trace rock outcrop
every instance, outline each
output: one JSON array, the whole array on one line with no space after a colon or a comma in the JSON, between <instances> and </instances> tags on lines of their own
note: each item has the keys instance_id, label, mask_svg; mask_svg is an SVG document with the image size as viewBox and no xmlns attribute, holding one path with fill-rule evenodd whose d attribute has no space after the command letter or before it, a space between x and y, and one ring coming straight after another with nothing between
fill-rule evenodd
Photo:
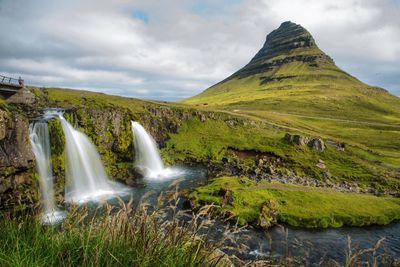
<instances>
[{"instance_id":1,"label":"rock outcrop","mask_svg":"<svg viewBox=\"0 0 400 267\"><path fill-rule=\"evenodd\" d=\"M34 200L36 192L33 185L34 183L32 169L34 165L34 156L29 142L29 123L27 118L20 114L16 113L12 114L4 110L0 110L0 209L12 208L16 204L23 204Z\"/></svg>"},{"instance_id":2,"label":"rock outcrop","mask_svg":"<svg viewBox=\"0 0 400 267\"><path fill-rule=\"evenodd\" d=\"M36 98L34 94L32 92L25 88L21 89L18 92L7 99L7 103L13 104L17 104L30 105L34 104L36 100Z\"/></svg>"},{"instance_id":3,"label":"rock outcrop","mask_svg":"<svg viewBox=\"0 0 400 267\"><path fill-rule=\"evenodd\" d=\"M299 135L292 135L288 133L286 135L285 133L284 139L288 142L292 144L303 146L306 145L310 146L313 150L320 152L323 152L325 149L325 145L324 141L320 138L315 138L311 139L311 138Z\"/></svg>"}]
</instances>

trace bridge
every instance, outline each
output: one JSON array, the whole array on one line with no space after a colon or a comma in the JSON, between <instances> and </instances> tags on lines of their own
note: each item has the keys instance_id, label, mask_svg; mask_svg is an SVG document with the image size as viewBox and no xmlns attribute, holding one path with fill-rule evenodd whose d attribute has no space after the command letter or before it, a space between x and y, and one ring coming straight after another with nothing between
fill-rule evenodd
<instances>
[{"instance_id":1,"label":"bridge","mask_svg":"<svg viewBox=\"0 0 400 267\"><path fill-rule=\"evenodd\" d=\"M0 75L0 95L4 97L5 98L7 98L11 96L17 92L24 87L24 80L20 78L19 79L15 79L10 77L5 77L7 76Z\"/></svg>"}]
</instances>

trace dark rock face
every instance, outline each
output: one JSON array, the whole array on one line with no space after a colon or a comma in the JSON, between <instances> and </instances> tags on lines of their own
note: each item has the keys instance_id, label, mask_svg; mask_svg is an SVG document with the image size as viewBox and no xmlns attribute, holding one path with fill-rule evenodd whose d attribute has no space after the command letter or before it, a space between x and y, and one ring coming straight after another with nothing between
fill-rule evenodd
<instances>
[{"instance_id":1,"label":"dark rock face","mask_svg":"<svg viewBox=\"0 0 400 267\"><path fill-rule=\"evenodd\" d=\"M29 142L29 126L28 119L19 114L11 114L3 110L0 110L0 209L12 208L16 204L32 203L33 199L36 198L36 191L34 188L34 183L31 171L34 165L34 156Z\"/></svg>"},{"instance_id":2,"label":"dark rock face","mask_svg":"<svg viewBox=\"0 0 400 267\"><path fill-rule=\"evenodd\" d=\"M304 28L300 25L287 21L281 24L279 28L273 31L267 35L266 40L263 46L260 50L254 57L251 61L256 61L260 59L266 59L271 58L279 54L281 54L297 48L304 48L317 47L313 38L309 32Z\"/></svg>"},{"instance_id":3,"label":"dark rock face","mask_svg":"<svg viewBox=\"0 0 400 267\"><path fill-rule=\"evenodd\" d=\"M0 110L0 169L10 167L14 168L16 170L22 169L26 169L30 167L33 160L34 160L34 156L30 146L29 139L29 124L28 119L19 114L9 114L4 111Z\"/></svg>"}]
</instances>

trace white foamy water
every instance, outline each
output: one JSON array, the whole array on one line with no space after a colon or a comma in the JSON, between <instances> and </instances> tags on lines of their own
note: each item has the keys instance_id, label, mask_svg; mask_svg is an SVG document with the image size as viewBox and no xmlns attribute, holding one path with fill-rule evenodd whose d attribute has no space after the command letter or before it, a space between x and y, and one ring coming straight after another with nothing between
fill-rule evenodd
<instances>
[{"instance_id":1,"label":"white foamy water","mask_svg":"<svg viewBox=\"0 0 400 267\"><path fill-rule=\"evenodd\" d=\"M66 141L65 145L66 153L66 182L65 201L79 203L103 200L123 194L127 191L127 188L117 183L110 181L108 176L101 161L100 156L96 148L86 135L76 129L59 113L59 116L63 129Z\"/></svg>"},{"instance_id":2,"label":"white foamy water","mask_svg":"<svg viewBox=\"0 0 400 267\"><path fill-rule=\"evenodd\" d=\"M51 224L55 223L64 218L64 213L58 210L56 206L54 198L53 181L52 166L51 162L50 145L50 141L47 121L34 121L30 126L30 141L32 146L32 150L35 156L37 171L38 169L40 187L42 198L42 205L44 213L41 221L45 224Z\"/></svg>"},{"instance_id":3,"label":"white foamy water","mask_svg":"<svg viewBox=\"0 0 400 267\"><path fill-rule=\"evenodd\" d=\"M174 168L165 168L159 153L156 143L149 133L145 130L143 126L137 122L131 121L134 140L135 152L135 166L146 178L155 179L166 179L175 177L183 173L181 170Z\"/></svg>"}]
</instances>

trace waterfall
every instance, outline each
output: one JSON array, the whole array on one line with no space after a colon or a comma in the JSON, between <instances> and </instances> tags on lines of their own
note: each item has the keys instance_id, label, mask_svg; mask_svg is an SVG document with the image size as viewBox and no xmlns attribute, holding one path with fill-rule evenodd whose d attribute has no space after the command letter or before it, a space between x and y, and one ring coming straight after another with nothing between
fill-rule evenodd
<instances>
[{"instance_id":1,"label":"waterfall","mask_svg":"<svg viewBox=\"0 0 400 267\"><path fill-rule=\"evenodd\" d=\"M135 152L135 166L145 177L150 178L161 178L170 177L178 174L179 172L177 170L170 168L165 168L159 153L156 143L149 133L144 129L142 125L137 122L132 121L131 124L134 138Z\"/></svg>"},{"instance_id":2,"label":"waterfall","mask_svg":"<svg viewBox=\"0 0 400 267\"><path fill-rule=\"evenodd\" d=\"M77 130L59 113L59 116L65 136L66 142L66 189L65 198L67 202L80 202L93 201L118 194L119 185L110 181L101 162L100 156L94 145L85 134Z\"/></svg>"},{"instance_id":3,"label":"waterfall","mask_svg":"<svg viewBox=\"0 0 400 267\"><path fill-rule=\"evenodd\" d=\"M36 121L31 124L29 129L30 131L30 141L32 146L32 150L35 156L37 169L39 174L39 178L40 188L42 196L42 204L44 211L44 215L42 221L43 223L48 224L54 223L62 219L64 216L63 212L57 210L54 198L53 183L53 179L51 159L50 148L50 141L47 121Z\"/></svg>"}]
</instances>

